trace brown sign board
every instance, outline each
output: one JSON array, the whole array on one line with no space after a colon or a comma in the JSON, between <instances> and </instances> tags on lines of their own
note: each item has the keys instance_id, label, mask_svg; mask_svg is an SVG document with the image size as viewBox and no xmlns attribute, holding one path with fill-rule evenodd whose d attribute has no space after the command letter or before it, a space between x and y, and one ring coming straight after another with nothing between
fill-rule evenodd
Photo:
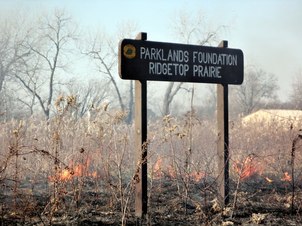
<instances>
[{"instance_id":1,"label":"brown sign board","mask_svg":"<svg viewBox=\"0 0 302 226\"><path fill-rule=\"evenodd\" d=\"M165 81L188 82L204 83L231 84L237 85L242 84L243 80L244 66L244 61L243 52L239 49L224 48L193 45L147 41L143 40L123 39L119 45L119 74L122 79L146 81L148 80L155 81Z\"/></svg>"}]
</instances>

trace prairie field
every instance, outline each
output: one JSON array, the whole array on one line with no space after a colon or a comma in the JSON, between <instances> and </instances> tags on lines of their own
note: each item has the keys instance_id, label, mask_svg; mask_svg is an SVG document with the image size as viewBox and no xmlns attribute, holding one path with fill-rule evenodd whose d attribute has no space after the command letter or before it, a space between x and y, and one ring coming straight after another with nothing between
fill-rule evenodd
<instances>
[{"instance_id":1,"label":"prairie field","mask_svg":"<svg viewBox=\"0 0 302 226\"><path fill-rule=\"evenodd\" d=\"M217 178L220 173L217 167L217 136L216 121L203 120L193 112L189 112L181 117L166 116L162 118L153 119L148 121L148 155L146 160L148 164L148 215L146 224L151 225L249 225L258 224L281 225L297 225L302 223L301 207L302 195L301 135L299 135L300 122L288 120L279 123L266 121L243 123L239 120L230 122L229 170L230 174L230 202L225 208L221 208L217 200ZM78 118L73 115L70 103L62 103L57 104L57 114L47 121L34 118L1 122L0 135L0 219L1 225L133 225L137 223L134 213L135 176L138 164L134 147L134 125L125 123L125 114L105 107L97 109L93 117Z\"/></svg>"}]
</instances>

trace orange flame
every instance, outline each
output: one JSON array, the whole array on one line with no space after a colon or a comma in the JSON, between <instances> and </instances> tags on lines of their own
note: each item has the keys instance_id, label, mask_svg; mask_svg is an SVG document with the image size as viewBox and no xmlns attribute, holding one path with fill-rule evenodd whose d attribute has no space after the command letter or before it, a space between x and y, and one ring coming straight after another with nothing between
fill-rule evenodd
<instances>
[{"instance_id":1,"label":"orange flame","mask_svg":"<svg viewBox=\"0 0 302 226\"><path fill-rule=\"evenodd\" d=\"M60 173L59 172L58 180L66 181L71 179L72 178L72 174L69 170L65 169Z\"/></svg>"},{"instance_id":2,"label":"orange flame","mask_svg":"<svg viewBox=\"0 0 302 226\"><path fill-rule=\"evenodd\" d=\"M202 180L203 177L204 179L205 174L200 172L194 171L195 172L191 172L190 175L190 177L194 180L192 181L198 182Z\"/></svg>"},{"instance_id":3,"label":"orange flame","mask_svg":"<svg viewBox=\"0 0 302 226\"><path fill-rule=\"evenodd\" d=\"M162 177L162 158L159 157L155 163L153 167L153 177L156 179L158 179Z\"/></svg>"},{"instance_id":4,"label":"orange flame","mask_svg":"<svg viewBox=\"0 0 302 226\"><path fill-rule=\"evenodd\" d=\"M97 172L95 171L91 173L91 175L93 178L97 178Z\"/></svg>"},{"instance_id":5,"label":"orange flame","mask_svg":"<svg viewBox=\"0 0 302 226\"><path fill-rule=\"evenodd\" d=\"M73 167L67 167L64 169L58 172L57 173L55 176L50 176L49 179L51 181L57 180L66 182L72 180L73 178L86 176L87 177L91 177L96 178L97 176L97 171L89 172L89 166L90 162L88 159L85 164L79 164ZM72 165L74 164L69 164Z\"/></svg>"},{"instance_id":6,"label":"orange flame","mask_svg":"<svg viewBox=\"0 0 302 226\"><path fill-rule=\"evenodd\" d=\"M283 178L282 176L281 181L286 181L290 182L292 179L292 178L287 171L286 173L285 171Z\"/></svg>"},{"instance_id":7,"label":"orange flame","mask_svg":"<svg viewBox=\"0 0 302 226\"><path fill-rule=\"evenodd\" d=\"M168 175L172 178L176 178L176 170L173 168L174 167L170 165L167 170L168 170Z\"/></svg>"},{"instance_id":8,"label":"orange flame","mask_svg":"<svg viewBox=\"0 0 302 226\"><path fill-rule=\"evenodd\" d=\"M164 175L162 164L163 161L161 157L159 157L153 166L152 173L153 171L153 178L155 179L159 179L163 177ZM192 173L186 174L186 178L189 178L196 182L202 181L201 180L203 177L204 179L205 174L201 172L194 171L190 172ZM176 169L171 165L169 165L166 169L166 175L167 175L172 178L176 178L177 174Z\"/></svg>"},{"instance_id":9,"label":"orange flame","mask_svg":"<svg viewBox=\"0 0 302 226\"><path fill-rule=\"evenodd\" d=\"M241 180L244 179L248 178L256 174L261 174L262 170L262 167L258 164L260 163L255 162L253 156L249 156L241 163L238 162L240 161L236 161L233 166L235 171L238 173Z\"/></svg>"}]
</instances>

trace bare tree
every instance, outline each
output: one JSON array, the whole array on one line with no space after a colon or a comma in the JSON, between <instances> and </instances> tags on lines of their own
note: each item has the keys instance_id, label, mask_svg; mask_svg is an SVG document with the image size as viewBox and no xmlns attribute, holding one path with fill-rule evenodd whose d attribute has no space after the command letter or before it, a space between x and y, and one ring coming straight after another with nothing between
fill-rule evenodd
<instances>
[{"instance_id":1,"label":"bare tree","mask_svg":"<svg viewBox=\"0 0 302 226\"><path fill-rule=\"evenodd\" d=\"M15 76L20 83L32 94L37 101L47 119L50 117L50 111L54 97L57 73L59 69L63 69L65 65L63 63L67 57L68 49L71 43L76 38L75 29L71 26L72 22L71 18L63 11L56 10L54 14L50 17L45 16L40 20L37 28L32 28L28 31L29 37L23 47L23 48L31 52L27 58L23 58L23 62L24 68L16 70Z\"/></svg>"},{"instance_id":2,"label":"bare tree","mask_svg":"<svg viewBox=\"0 0 302 226\"><path fill-rule=\"evenodd\" d=\"M182 82L178 83L172 82L170 82L167 87L164 94L163 103L162 115L166 115L170 114L170 107L173 100L175 96L181 88L183 84ZM177 85L174 87L175 83Z\"/></svg>"},{"instance_id":3,"label":"bare tree","mask_svg":"<svg viewBox=\"0 0 302 226\"><path fill-rule=\"evenodd\" d=\"M254 111L257 107L262 106L267 102L268 103L273 100L277 99L277 89L278 91L277 79L275 75L266 73L265 71L254 66L250 66L245 69L245 76L243 84L235 87L235 90L233 94L234 98L241 108L244 115L249 114Z\"/></svg>"},{"instance_id":4,"label":"bare tree","mask_svg":"<svg viewBox=\"0 0 302 226\"><path fill-rule=\"evenodd\" d=\"M108 96L110 92L109 85L109 81L105 82L96 79L92 79L85 83L74 80L70 82L67 86L67 87L69 94L67 95L73 95L77 97L78 107L77 111L77 116L82 117L88 112L90 108L97 108L102 104Z\"/></svg>"},{"instance_id":5,"label":"bare tree","mask_svg":"<svg viewBox=\"0 0 302 226\"><path fill-rule=\"evenodd\" d=\"M16 53L18 52L16 48L14 48L15 46L12 40L12 35L11 33L5 25L3 26L2 24L1 28L0 43L0 92L2 90L5 78L9 75L11 68L12 64L16 61Z\"/></svg>"},{"instance_id":6,"label":"bare tree","mask_svg":"<svg viewBox=\"0 0 302 226\"><path fill-rule=\"evenodd\" d=\"M94 60L96 66L101 74L106 76L109 80L116 94L119 104L121 110L124 111L128 110L128 115L126 121L131 122L133 115L134 96L133 95L133 81L129 81L129 85L127 89L128 99L128 107L126 107L126 102L123 96L122 90L118 82L117 67L118 51L116 43L120 40L124 38L134 38L137 32L137 27L135 23L127 22L120 25L118 29L118 33L114 37L110 37L107 35L101 34L97 34L88 42L90 46L86 46L83 52L85 54Z\"/></svg>"},{"instance_id":7,"label":"bare tree","mask_svg":"<svg viewBox=\"0 0 302 226\"><path fill-rule=\"evenodd\" d=\"M113 86L116 93L121 110L123 111L125 110L125 106L120 89L117 83L116 78L117 51L116 50L113 46L111 39L102 34L103 35L96 35L93 39L93 40L89 42L91 45L85 48L87 49L82 52L94 60L99 72L108 77L110 82Z\"/></svg>"},{"instance_id":8,"label":"bare tree","mask_svg":"<svg viewBox=\"0 0 302 226\"><path fill-rule=\"evenodd\" d=\"M226 26L219 26L215 28L209 26L211 26L204 15L204 13L199 11L196 14L181 10L172 18L178 18L175 20L173 20L173 24L172 26L174 35L178 38L181 42L189 44L195 44L203 46L204 45L211 45L216 42L218 42L220 31Z\"/></svg>"},{"instance_id":9,"label":"bare tree","mask_svg":"<svg viewBox=\"0 0 302 226\"><path fill-rule=\"evenodd\" d=\"M0 27L1 31L0 36L0 117L3 119L8 119L21 114L17 109L21 109L17 105L15 93L12 86L15 70L22 63L22 59L29 54L29 50L24 51L22 46L25 41L27 36L25 27L26 21L21 14L17 16L16 20L16 13L15 16L10 18L9 15L11 14L8 14L0 18Z\"/></svg>"},{"instance_id":10,"label":"bare tree","mask_svg":"<svg viewBox=\"0 0 302 226\"><path fill-rule=\"evenodd\" d=\"M292 85L291 83L291 88L290 101L294 108L297 109L302 110L302 71L300 70L293 78Z\"/></svg>"},{"instance_id":11,"label":"bare tree","mask_svg":"<svg viewBox=\"0 0 302 226\"><path fill-rule=\"evenodd\" d=\"M25 35L22 31L22 27L15 21L1 21L0 28L1 26L0 43L0 92L2 91L5 79L12 76L15 65L21 62L23 57L28 55L30 51L23 51L22 46L25 40Z\"/></svg>"},{"instance_id":12,"label":"bare tree","mask_svg":"<svg viewBox=\"0 0 302 226\"><path fill-rule=\"evenodd\" d=\"M207 26L207 22L205 17L203 13L199 12L195 15L196 14L191 14L185 11L180 11L172 18L176 18L176 20L173 20L173 24L172 27L174 35L178 38L180 42L188 44L206 45L210 45L217 41L218 35L223 26L220 26L214 29ZM174 82L169 82L164 94L162 112L163 115L167 115L170 114L170 110L171 104L174 98L184 85L183 83L179 83L175 86ZM194 88L191 88L192 92L194 92Z\"/></svg>"}]
</instances>

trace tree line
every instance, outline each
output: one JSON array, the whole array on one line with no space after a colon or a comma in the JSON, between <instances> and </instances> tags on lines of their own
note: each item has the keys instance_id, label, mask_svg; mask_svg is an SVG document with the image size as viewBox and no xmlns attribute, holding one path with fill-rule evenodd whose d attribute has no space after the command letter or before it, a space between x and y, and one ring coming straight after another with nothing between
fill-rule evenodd
<instances>
[{"instance_id":1,"label":"tree line","mask_svg":"<svg viewBox=\"0 0 302 226\"><path fill-rule=\"evenodd\" d=\"M0 25L1 32L0 37L0 120L7 120L13 118L24 118L32 116L37 116L48 119L55 113L54 103L60 95L73 95L76 99L77 105L74 111L74 117L82 117L107 102L114 108L127 112L127 122L132 122L134 99L132 81L121 81L117 73L118 47L118 41L124 38L134 38L139 31L134 24L125 24L124 27L119 27L116 34L110 35L103 32L93 31L89 36L80 28L72 17L65 10L56 10L48 15L42 14L38 17L25 20L18 18L1 18ZM292 85L292 92L287 103L281 103L277 98L278 84L276 76L267 72L256 66L249 66L245 67L244 83L240 86L232 86L230 90L230 103L234 116L246 115L260 108L283 108L302 109L302 102L300 97L302 93L301 71L294 77ZM200 88L193 84L171 82L163 85L163 89L159 91L159 101L155 98L149 98L150 105L154 114L159 116L179 113L178 96L188 95L188 111L195 111L206 117L210 117L215 113L216 105L216 96L215 85L204 85ZM184 11L175 16L171 28L176 39L180 42L189 44L210 45L217 45L225 26L208 27L205 18L199 15L189 14ZM197 104L194 100L198 99L199 89L205 89L206 93ZM89 77L89 73L95 74Z\"/></svg>"}]
</instances>

